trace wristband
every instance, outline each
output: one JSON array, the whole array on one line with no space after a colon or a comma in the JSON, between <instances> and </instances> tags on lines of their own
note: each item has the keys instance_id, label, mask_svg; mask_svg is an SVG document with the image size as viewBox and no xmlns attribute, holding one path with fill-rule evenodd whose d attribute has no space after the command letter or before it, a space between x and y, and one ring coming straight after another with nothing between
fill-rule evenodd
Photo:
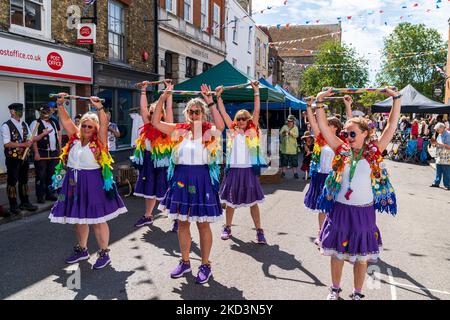
<instances>
[{"instance_id":1,"label":"wristband","mask_svg":"<svg viewBox=\"0 0 450 320\"><path fill-rule=\"evenodd\" d=\"M253 96L260 96L260 93L258 92L253 94L255 95Z\"/></svg>"},{"instance_id":2,"label":"wristband","mask_svg":"<svg viewBox=\"0 0 450 320\"><path fill-rule=\"evenodd\" d=\"M97 108L97 112L105 109L104 108L103 105L101 108Z\"/></svg>"},{"instance_id":3,"label":"wristband","mask_svg":"<svg viewBox=\"0 0 450 320\"><path fill-rule=\"evenodd\" d=\"M213 102L209 103L208 106L209 108L215 105L215 103Z\"/></svg>"},{"instance_id":4,"label":"wristband","mask_svg":"<svg viewBox=\"0 0 450 320\"><path fill-rule=\"evenodd\" d=\"M396 100L401 98L402 96L402 94L399 95L395 97L393 97L393 100Z\"/></svg>"}]
</instances>

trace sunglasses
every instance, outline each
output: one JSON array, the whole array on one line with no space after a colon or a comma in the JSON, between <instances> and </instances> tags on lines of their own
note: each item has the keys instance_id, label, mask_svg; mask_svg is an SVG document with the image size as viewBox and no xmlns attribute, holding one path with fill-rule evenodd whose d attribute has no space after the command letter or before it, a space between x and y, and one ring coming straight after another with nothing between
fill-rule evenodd
<instances>
[{"instance_id":1,"label":"sunglasses","mask_svg":"<svg viewBox=\"0 0 450 320\"><path fill-rule=\"evenodd\" d=\"M201 111L199 110L189 110L189 115L195 115L193 114L197 115L200 115L201 113Z\"/></svg>"},{"instance_id":2,"label":"sunglasses","mask_svg":"<svg viewBox=\"0 0 450 320\"><path fill-rule=\"evenodd\" d=\"M80 128L87 129L85 128L91 129L95 128L91 125L88 125L84 124L80 126L82 127Z\"/></svg>"},{"instance_id":3,"label":"sunglasses","mask_svg":"<svg viewBox=\"0 0 450 320\"><path fill-rule=\"evenodd\" d=\"M349 132L343 131L342 134L343 137L347 139L348 137L355 138L356 138L357 134L355 131L351 131Z\"/></svg>"},{"instance_id":4,"label":"sunglasses","mask_svg":"<svg viewBox=\"0 0 450 320\"><path fill-rule=\"evenodd\" d=\"M247 118L240 117L236 119L238 121L236 122L244 121L248 121L248 118Z\"/></svg>"}]
</instances>

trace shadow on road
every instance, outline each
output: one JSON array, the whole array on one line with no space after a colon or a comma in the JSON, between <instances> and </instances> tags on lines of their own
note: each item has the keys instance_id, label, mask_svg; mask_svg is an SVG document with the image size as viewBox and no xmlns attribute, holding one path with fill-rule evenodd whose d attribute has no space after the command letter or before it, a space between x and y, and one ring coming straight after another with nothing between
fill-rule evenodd
<instances>
[{"instance_id":1,"label":"shadow on road","mask_svg":"<svg viewBox=\"0 0 450 320\"><path fill-rule=\"evenodd\" d=\"M248 255L250 256L262 264L262 269L265 276L269 278L299 282L312 285L325 287L326 285L321 282L315 275L305 268L303 266L301 262L297 260L293 254L280 250L279 245L259 245L255 243L246 243L232 236L230 239L235 243L231 245L231 249ZM298 269L310 278L313 281L307 281L296 279L279 277L270 273L269 268L272 266L276 266L284 270L293 270Z\"/></svg>"},{"instance_id":2,"label":"shadow on road","mask_svg":"<svg viewBox=\"0 0 450 320\"><path fill-rule=\"evenodd\" d=\"M212 276L207 284L201 285L195 283L195 278L194 274L189 274L186 278L186 282L181 283L179 288L174 288L172 292L178 294L182 300L244 300L243 291L239 290L235 287L227 287L218 282L217 282Z\"/></svg>"},{"instance_id":3,"label":"shadow on road","mask_svg":"<svg viewBox=\"0 0 450 320\"><path fill-rule=\"evenodd\" d=\"M74 300L81 300L95 298L101 300L109 300L113 299L124 300L128 300L126 289L128 278L134 274L134 272L122 271L115 270L112 266L108 266L100 270L92 270L90 264L84 262L79 264L79 276L80 274L79 288L73 287L77 284L74 279L76 276L75 271L67 271L62 269L55 274L59 277L53 281L76 293Z\"/></svg>"},{"instance_id":4,"label":"shadow on road","mask_svg":"<svg viewBox=\"0 0 450 320\"><path fill-rule=\"evenodd\" d=\"M410 289L403 286L394 284L397 288L414 293L420 295L425 296L433 300L440 300L440 298L434 295L423 285L410 276L407 272L404 271L399 268L389 264L382 260L380 258L376 264L380 268L380 272L385 275L388 276L392 275L395 280L402 279L408 281L412 285L416 286L418 289ZM389 284L385 280L381 280L382 283ZM420 289L423 293L416 292ZM389 272L390 269L391 275Z\"/></svg>"},{"instance_id":5,"label":"shadow on road","mask_svg":"<svg viewBox=\"0 0 450 320\"><path fill-rule=\"evenodd\" d=\"M181 254L179 250L179 245L177 233L171 232L166 232L154 224L150 226L148 231L143 235L142 240L151 244L157 247L165 250L169 256L176 257L181 257ZM196 242L192 241L191 244L191 253L195 254L199 257L201 257L201 254L199 246ZM191 227L191 233L197 231L197 229L194 223ZM155 222L159 219L155 218Z\"/></svg>"}]
</instances>

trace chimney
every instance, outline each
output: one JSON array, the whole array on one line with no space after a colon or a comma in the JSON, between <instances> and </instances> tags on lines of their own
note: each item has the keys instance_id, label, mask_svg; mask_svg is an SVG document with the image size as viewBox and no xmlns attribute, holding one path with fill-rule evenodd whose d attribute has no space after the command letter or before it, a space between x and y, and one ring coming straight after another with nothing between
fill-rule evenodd
<instances>
[{"instance_id":1,"label":"chimney","mask_svg":"<svg viewBox=\"0 0 450 320\"><path fill-rule=\"evenodd\" d=\"M448 45L447 67L446 73L448 78L447 79L445 86L445 98L444 103L449 104L450 104L450 19L448 20L449 26Z\"/></svg>"},{"instance_id":2,"label":"chimney","mask_svg":"<svg viewBox=\"0 0 450 320\"><path fill-rule=\"evenodd\" d=\"M237 1L246 12L250 15L251 15L252 11L252 0L237 0Z\"/></svg>"}]
</instances>

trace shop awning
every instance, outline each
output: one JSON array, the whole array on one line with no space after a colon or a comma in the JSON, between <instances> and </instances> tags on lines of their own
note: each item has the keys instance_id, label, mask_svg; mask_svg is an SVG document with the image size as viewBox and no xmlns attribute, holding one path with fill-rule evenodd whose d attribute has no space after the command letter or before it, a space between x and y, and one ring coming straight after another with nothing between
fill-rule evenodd
<instances>
[{"instance_id":1,"label":"shop awning","mask_svg":"<svg viewBox=\"0 0 450 320\"><path fill-rule=\"evenodd\" d=\"M207 71L193 78L179 84L175 86L174 90L191 91L199 91L202 84L207 84L214 90L218 85L229 86L243 84L249 82L253 79L232 66L226 59L224 61L213 67ZM246 88L236 89L226 91L221 95L225 103L249 102L254 100L253 90L250 85ZM285 98L283 94L260 83L260 95L262 103L267 101L272 102L279 102L284 103ZM173 96L175 102L186 101L192 98L191 96L175 94Z\"/></svg>"}]
</instances>

